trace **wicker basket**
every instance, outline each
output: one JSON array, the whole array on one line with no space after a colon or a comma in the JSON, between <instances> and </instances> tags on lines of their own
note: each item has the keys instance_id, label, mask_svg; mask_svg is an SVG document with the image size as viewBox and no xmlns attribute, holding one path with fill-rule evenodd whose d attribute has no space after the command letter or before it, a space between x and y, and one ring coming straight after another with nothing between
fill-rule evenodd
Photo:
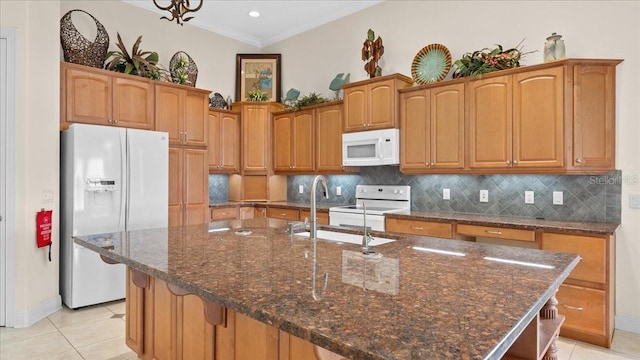
<instances>
[{"instance_id":1,"label":"wicker basket","mask_svg":"<svg viewBox=\"0 0 640 360\"><path fill-rule=\"evenodd\" d=\"M65 61L68 62L90 66L98 68L103 68L106 57L109 44L109 37L103 25L93 16L87 12L79 9L74 9L66 13L60 20L60 37ZM90 16L94 21L97 27L96 39L92 42L85 38L75 27L71 19L71 14L77 11L82 12Z\"/></svg>"},{"instance_id":2,"label":"wicker basket","mask_svg":"<svg viewBox=\"0 0 640 360\"><path fill-rule=\"evenodd\" d=\"M193 60L187 53L181 51L177 51L172 57L169 65L171 77L173 82L195 87L198 73L198 69L195 62ZM183 67L180 62L181 58L185 58L187 60ZM180 74L184 74L186 82L180 81Z\"/></svg>"}]
</instances>

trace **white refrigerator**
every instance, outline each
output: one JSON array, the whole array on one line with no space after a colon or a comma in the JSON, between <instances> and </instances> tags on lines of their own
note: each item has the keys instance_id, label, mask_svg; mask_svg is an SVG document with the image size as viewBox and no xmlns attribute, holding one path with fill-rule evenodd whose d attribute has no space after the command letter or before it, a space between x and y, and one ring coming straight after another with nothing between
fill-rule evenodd
<instances>
[{"instance_id":1,"label":"white refrigerator","mask_svg":"<svg viewBox=\"0 0 640 360\"><path fill-rule=\"evenodd\" d=\"M61 183L60 290L63 303L71 309L125 298L126 278L125 266L121 264L112 265L103 262L98 254L73 242L72 236L96 234L164 227L168 227L168 133L161 132L82 124L72 124L61 136Z\"/></svg>"}]
</instances>

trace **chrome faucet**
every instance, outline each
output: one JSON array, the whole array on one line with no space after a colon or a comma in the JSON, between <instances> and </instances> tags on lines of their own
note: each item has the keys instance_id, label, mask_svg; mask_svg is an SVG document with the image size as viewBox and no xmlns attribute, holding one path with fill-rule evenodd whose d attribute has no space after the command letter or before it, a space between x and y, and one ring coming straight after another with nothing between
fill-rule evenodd
<instances>
[{"instance_id":1,"label":"chrome faucet","mask_svg":"<svg viewBox=\"0 0 640 360\"><path fill-rule=\"evenodd\" d=\"M324 275L324 283L320 294L317 293L316 288L317 254L317 219L316 200L317 184L320 183L323 189L323 196L328 199L328 191L325 178L321 175L319 175L314 178L311 188L311 196L310 225L310 237L313 242L313 255L312 286L312 297L316 300L321 300L324 295L328 282L329 274L327 271Z\"/></svg>"},{"instance_id":2,"label":"chrome faucet","mask_svg":"<svg viewBox=\"0 0 640 360\"><path fill-rule=\"evenodd\" d=\"M317 219L316 198L316 194L317 184L320 183L323 189L323 196L328 200L328 191L326 183L326 179L321 175L319 175L314 178L312 185L311 190L310 218L310 236L313 240L317 238Z\"/></svg>"},{"instance_id":3,"label":"chrome faucet","mask_svg":"<svg viewBox=\"0 0 640 360\"><path fill-rule=\"evenodd\" d=\"M371 235L367 233L366 214L366 205L364 201L362 202L363 208L363 215L364 217L363 222L364 232L362 240L362 253L366 255L371 255L376 254L376 252L369 249L369 242L373 239Z\"/></svg>"}]
</instances>

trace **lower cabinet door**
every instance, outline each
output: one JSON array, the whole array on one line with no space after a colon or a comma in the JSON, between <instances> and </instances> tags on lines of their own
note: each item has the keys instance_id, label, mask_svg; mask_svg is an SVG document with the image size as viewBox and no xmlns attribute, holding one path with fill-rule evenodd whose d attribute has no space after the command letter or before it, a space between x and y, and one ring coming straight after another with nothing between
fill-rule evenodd
<instances>
[{"instance_id":1,"label":"lower cabinet door","mask_svg":"<svg viewBox=\"0 0 640 360\"><path fill-rule=\"evenodd\" d=\"M563 328L594 334L601 335L607 334L606 323L607 314L606 313L605 291L572 285L562 284L556 296L559 303L557 306L559 314L566 316L565 322Z\"/></svg>"},{"instance_id":2,"label":"lower cabinet door","mask_svg":"<svg viewBox=\"0 0 640 360\"><path fill-rule=\"evenodd\" d=\"M204 314L205 312L202 300L196 295L177 296L177 305L178 309L177 313L178 331L178 339L179 348L177 349L182 359L207 360L213 360L215 351L214 347L215 343L215 336L214 327L206 321Z\"/></svg>"}]
</instances>

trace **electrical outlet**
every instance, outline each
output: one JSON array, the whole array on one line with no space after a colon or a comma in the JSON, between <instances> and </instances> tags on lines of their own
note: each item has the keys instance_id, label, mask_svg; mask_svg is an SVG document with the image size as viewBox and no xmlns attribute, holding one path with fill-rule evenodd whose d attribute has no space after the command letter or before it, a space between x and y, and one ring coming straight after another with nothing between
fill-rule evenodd
<instances>
[{"instance_id":1,"label":"electrical outlet","mask_svg":"<svg viewBox=\"0 0 640 360\"><path fill-rule=\"evenodd\" d=\"M299 185L299 192L301 195L304 191L304 187L303 185Z\"/></svg>"},{"instance_id":2,"label":"electrical outlet","mask_svg":"<svg viewBox=\"0 0 640 360\"><path fill-rule=\"evenodd\" d=\"M42 202L45 203L52 203L54 200L54 191L52 190L43 190L42 193Z\"/></svg>"},{"instance_id":3,"label":"electrical outlet","mask_svg":"<svg viewBox=\"0 0 640 360\"><path fill-rule=\"evenodd\" d=\"M479 201L482 202L488 202L488 190L480 190L480 194Z\"/></svg>"},{"instance_id":4,"label":"electrical outlet","mask_svg":"<svg viewBox=\"0 0 640 360\"><path fill-rule=\"evenodd\" d=\"M525 204L534 204L534 191L525 191Z\"/></svg>"},{"instance_id":5,"label":"electrical outlet","mask_svg":"<svg viewBox=\"0 0 640 360\"><path fill-rule=\"evenodd\" d=\"M445 188L444 190L443 188L443 200L450 200L450 189Z\"/></svg>"},{"instance_id":6,"label":"electrical outlet","mask_svg":"<svg viewBox=\"0 0 640 360\"><path fill-rule=\"evenodd\" d=\"M336 189L336 196L341 196L341 186L337 186Z\"/></svg>"},{"instance_id":7,"label":"electrical outlet","mask_svg":"<svg viewBox=\"0 0 640 360\"><path fill-rule=\"evenodd\" d=\"M561 191L553 191L553 205L563 205L563 192Z\"/></svg>"},{"instance_id":8,"label":"electrical outlet","mask_svg":"<svg viewBox=\"0 0 640 360\"><path fill-rule=\"evenodd\" d=\"M629 197L629 207L635 209L640 209L640 194L630 194Z\"/></svg>"}]
</instances>

